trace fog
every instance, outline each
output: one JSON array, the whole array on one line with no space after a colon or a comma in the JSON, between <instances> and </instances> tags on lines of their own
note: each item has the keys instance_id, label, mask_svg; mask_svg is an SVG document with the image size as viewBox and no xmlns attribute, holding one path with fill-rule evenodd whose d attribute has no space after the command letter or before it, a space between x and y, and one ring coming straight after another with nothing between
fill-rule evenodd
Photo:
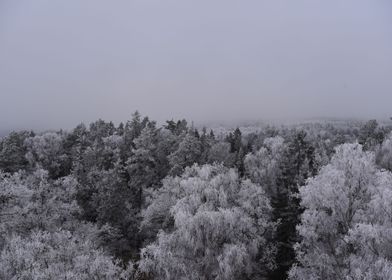
<instances>
[{"instance_id":1,"label":"fog","mask_svg":"<svg viewBox=\"0 0 392 280\"><path fill-rule=\"evenodd\" d=\"M341 0L254 1L208 0L188 1L184 0L82 1L78 0L56 1L51 0L23 1L1 0L0 6L0 129L45 128L69 128L81 122L87 122L100 118L117 122L128 119L135 109L159 121L174 118L187 118L196 122L215 120L234 120L285 119L328 117L386 118L392 115L392 5L389 1Z\"/></svg>"}]
</instances>

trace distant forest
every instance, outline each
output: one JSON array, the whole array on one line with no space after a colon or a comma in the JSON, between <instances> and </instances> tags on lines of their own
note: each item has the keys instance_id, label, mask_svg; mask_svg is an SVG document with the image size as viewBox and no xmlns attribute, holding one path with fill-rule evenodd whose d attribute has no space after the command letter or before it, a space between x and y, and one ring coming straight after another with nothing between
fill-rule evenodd
<instances>
[{"instance_id":1,"label":"distant forest","mask_svg":"<svg viewBox=\"0 0 392 280\"><path fill-rule=\"evenodd\" d=\"M392 279L392 127L379 124L374 120L357 124L312 123L286 126L267 126L245 133L239 128L221 134L212 129L197 129L183 120L170 120L161 126L136 112L129 121L118 125L100 120L87 125L81 124L69 131L37 133L30 131L13 132L0 139L0 279L47 280L55 279L96 280L120 279L127 280L225 280L294 279L298 280L375 279Z\"/></svg>"}]
</instances>

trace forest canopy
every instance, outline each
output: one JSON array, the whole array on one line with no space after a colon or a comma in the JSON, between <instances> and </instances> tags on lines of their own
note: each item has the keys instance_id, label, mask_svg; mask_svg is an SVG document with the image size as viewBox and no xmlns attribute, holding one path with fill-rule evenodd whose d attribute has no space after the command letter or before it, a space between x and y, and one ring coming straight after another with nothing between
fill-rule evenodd
<instances>
[{"instance_id":1,"label":"forest canopy","mask_svg":"<svg viewBox=\"0 0 392 280\"><path fill-rule=\"evenodd\" d=\"M391 127L374 121L349 123L319 122L292 125L222 130L193 127L185 120L170 120L161 126L136 112L129 121L118 125L100 120L87 125L81 124L69 131L64 130L39 133L28 131L12 132L0 140L0 279L141 279L200 279L204 280L295 279L392 279L392 140Z\"/></svg>"}]
</instances>

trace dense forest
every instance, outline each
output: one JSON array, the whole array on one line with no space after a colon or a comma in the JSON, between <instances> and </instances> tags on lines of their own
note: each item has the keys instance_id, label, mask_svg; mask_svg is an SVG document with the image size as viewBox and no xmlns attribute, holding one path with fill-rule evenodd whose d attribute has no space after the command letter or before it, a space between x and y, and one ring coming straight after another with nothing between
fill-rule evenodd
<instances>
[{"instance_id":1,"label":"dense forest","mask_svg":"<svg viewBox=\"0 0 392 280\"><path fill-rule=\"evenodd\" d=\"M0 141L0 279L21 279L28 280L71 279L75 280L106 279L140 280L157 279L187 280L314 279L326 280L345 279L392 279L392 143L391 126L378 124L376 120L343 125L331 123L309 123L298 125L267 126L246 133L239 128L222 133L212 129L198 129L183 120L170 120L161 126L136 112L129 121L118 125L100 120L88 125L80 124L72 130L40 133L29 131L12 132Z\"/></svg>"}]
</instances>

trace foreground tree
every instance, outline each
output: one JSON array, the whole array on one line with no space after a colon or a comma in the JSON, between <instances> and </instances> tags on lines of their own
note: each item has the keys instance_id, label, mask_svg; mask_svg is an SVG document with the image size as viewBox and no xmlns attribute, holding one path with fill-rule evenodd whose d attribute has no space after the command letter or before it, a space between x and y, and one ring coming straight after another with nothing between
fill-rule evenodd
<instances>
[{"instance_id":1,"label":"foreground tree","mask_svg":"<svg viewBox=\"0 0 392 280\"><path fill-rule=\"evenodd\" d=\"M6 236L14 234L23 235L29 234L32 230L38 230L53 231L60 227L67 229L71 229L77 227L77 221L76 217L79 211L79 207L74 199L77 183L73 177L69 176L53 181L48 179L48 173L43 170L36 170L34 173L27 176L21 172L12 174L0 174L0 241Z\"/></svg>"},{"instance_id":2,"label":"foreground tree","mask_svg":"<svg viewBox=\"0 0 392 280\"><path fill-rule=\"evenodd\" d=\"M282 146L283 150L283 155L281 155L279 162L279 174L276 181L277 186L275 195L271 199L271 204L273 208L273 213L274 221L279 222L277 229L276 239L277 243L277 254L276 259L277 267L270 276L271 279L287 279L287 274L295 260L295 255L293 247L298 240L298 236L296 231L296 227L300 221L300 215L302 211L299 200L297 196L298 192L298 187L304 184L306 179L310 176L314 175L316 171L314 156L314 148L308 140L306 132L301 130L297 131L295 130L290 132L290 137L286 144Z\"/></svg>"},{"instance_id":3,"label":"foreground tree","mask_svg":"<svg viewBox=\"0 0 392 280\"><path fill-rule=\"evenodd\" d=\"M207 165L200 167L196 166L187 169L181 177L172 177L165 180L162 188L155 193L151 204L144 213L144 221L143 225L163 229L159 233L155 242L142 249L142 258L139 265L141 272L155 279L253 279L264 276L267 270L273 267L272 263L274 247L270 241L276 225L271 220L271 207L263 189L247 180L241 180L235 170L226 168L221 165Z\"/></svg>"},{"instance_id":4,"label":"foreground tree","mask_svg":"<svg viewBox=\"0 0 392 280\"><path fill-rule=\"evenodd\" d=\"M388 172L380 172L375 169L374 154L362 151L362 146L358 144L345 144L336 148L336 153L332 159L330 164L322 168L319 175L309 180L306 186L300 188L301 205L305 208L298 231L302 239L296 248L297 257L299 264L293 267L290 273L291 279L381 279L391 279L392 275L391 249L392 245L391 235L392 229L392 206L391 202L392 194L392 175Z\"/></svg>"},{"instance_id":5,"label":"foreground tree","mask_svg":"<svg viewBox=\"0 0 392 280\"><path fill-rule=\"evenodd\" d=\"M45 280L60 279L81 280L100 279L104 280L121 279L129 279L132 275L132 265L130 264L128 270L123 270L119 264L100 250L96 249L91 241L80 236L76 237L67 231L60 231L52 233L39 231L26 238L15 236L8 240L0 256L0 279L23 279L27 280L40 279Z\"/></svg>"}]
</instances>

